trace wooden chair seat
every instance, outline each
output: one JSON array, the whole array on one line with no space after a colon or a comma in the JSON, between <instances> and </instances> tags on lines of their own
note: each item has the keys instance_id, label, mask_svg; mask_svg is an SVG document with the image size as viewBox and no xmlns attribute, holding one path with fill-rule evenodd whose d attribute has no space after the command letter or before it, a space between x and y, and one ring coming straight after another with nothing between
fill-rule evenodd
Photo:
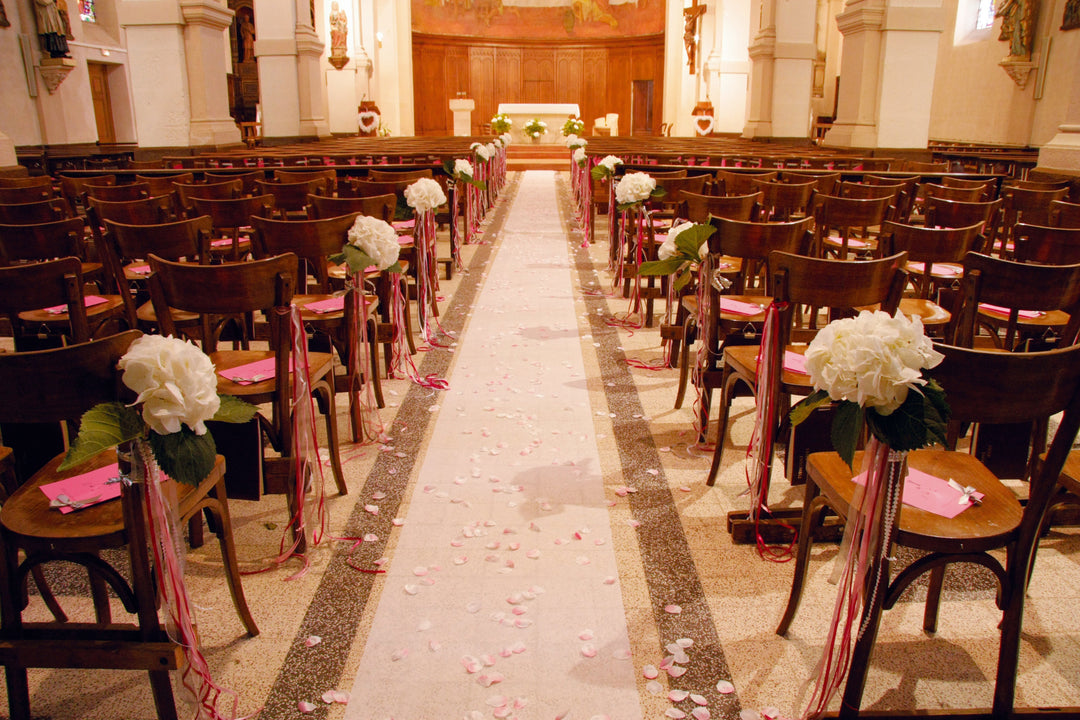
<instances>
[{"instance_id":1,"label":"wooden chair seat","mask_svg":"<svg viewBox=\"0 0 1080 720\"><path fill-rule=\"evenodd\" d=\"M899 303L898 308L901 313L910 318L919 317L924 327L945 327L951 322L952 314L947 310L931 300L920 298L902 298Z\"/></svg>"},{"instance_id":2,"label":"wooden chair seat","mask_svg":"<svg viewBox=\"0 0 1080 720\"><path fill-rule=\"evenodd\" d=\"M99 327L110 319L120 317L123 313L123 302L120 296L116 295L100 296L105 298L106 302L93 305L86 308L86 313L91 329L91 336L94 336L94 329ZM63 328L69 324L69 316L68 312L56 313L51 313L42 309L19 312L19 319L30 324L43 326L51 328Z\"/></svg>"}]
</instances>

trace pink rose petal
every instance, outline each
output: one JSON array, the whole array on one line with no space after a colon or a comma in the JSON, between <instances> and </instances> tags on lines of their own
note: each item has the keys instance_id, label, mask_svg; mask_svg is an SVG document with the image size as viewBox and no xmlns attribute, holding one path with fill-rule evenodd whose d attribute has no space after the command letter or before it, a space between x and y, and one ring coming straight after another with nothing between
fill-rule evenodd
<instances>
[{"instance_id":1,"label":"pink rose petal","mask_svg":"<svg viewBox=\"0 0 1080 720\"><path fill-rule=\"evenodd\" d=\"M669 708L665 713L665 717L671 718L674 720L681 720L686 717L686 713L676 708Z\"/></svg>"},{"instance_id":2,"label":"pink rose petal","mask_svg":"<svg viewBox=\"0 0 1080 720\"><path fill-rule=\"evenodd\" d=\"M690 696L691 701L700 706L704 706L708 705L708 700L703 696L699 694L693 693Z\"/></svg>"},{"instance_id":3,"label":"pink rose petal","mask_svg":"<svg viewBox=\"0 0 1080 720\"><path fill-rule=\"evenodd\" d=\"M649 664L644 666L642 671L643 675L646 679L656 679L659 675L659 671L657 667L653 665Z\"/></svg>"},{"instance_id":4,"label":"pink rose petal","mask_svg":"<svg viewBox=\"0 0 1080 720\"><path fill-rule=\"evenodd\" d=\"M312 647L321 643L322 639L320 636L314 635L310 635L305 641L306 647Z\"/></svg>"},{"instance_id":5,"label":"pink rose petal","mask_svg":"<svg viewBox=\"0 0 1080 720\"><path fill-rule=\"evenodd\" d=\"M590 658L594 658L597 654L597 650L595 646L591 643L587 643L582 646L580 651L583 657Z\"/></svg>"},{"instance_id":6,"label":"pink rose petal","mask_svg":"<svg viewBox=\"0 0 1080 720\"><path fill-rule=\"evenodd\" d=\"M317 706L312 703L305 701L300 701L296 704L300 712L305 714L309 714L315 710Z\"/></svg>"},{"instance_id":7,"label":"pink rose petal","mask_svg":"<svg viewBox=\"0 0 1080 720\"><path fill-rule=\"evenodd\" d=\"M726 680L721 680L717 682L716 687L717 691L722 694L729 694L734 693L735 689L734 685L730 682Z\"/></svg>"},{"instance_id":8,"label":"pink rose petal","mask_svg":"<svg viewBox=\"0 0 1080 720\"><path fill-rule=\"evenodd\" d=\"M650 680L646 685L646 691L653 695L660 695L663 691L663 685L659 681L655 680Z\"/></svg>"},{"instance_id":9,"label":"pink rose petal","mask_svg":"<svg viewBox=\"0 0 1080 720\"><path fill-rule=\"evenodd\" d=\"M684 667L676 665L672 665L671 667L667 668L667 672L670 677L675 678L681 677L682 675L686 673L687 669Z\"/></svg>"},{"instance_id":10,"label":"pink rose petal","mask_svg":"<svg viewBox=\"0 0 1080 720\"><path fill-rule=\"evenodd\" d=\"M667 604L664 609L666 613L673 614L679 614L683 611L680 606L676 604Z\"/></svg>"},{"instance_id":11,"label":"pink rose petal","mask_svg":"<svg viewBox=\"0 0 1080 720\"><path fill-rule=\"evenodd\" d=\"M703 707L696 707L690 713L694 720L710 720L711 716L710 712L707 708Z\"/></svg>"},{"instance_id":12,"label":"pink rose petal","mask_svg":"<svg viewBox=\"0 0 1080 720\"><path fill-rule=\"evenodd\" d=\"M669 700L676 703L681 702L689 697L690 693L688 691L680 689L673 689L669 691L668 696Z\"/></svg>"}]
</instances>

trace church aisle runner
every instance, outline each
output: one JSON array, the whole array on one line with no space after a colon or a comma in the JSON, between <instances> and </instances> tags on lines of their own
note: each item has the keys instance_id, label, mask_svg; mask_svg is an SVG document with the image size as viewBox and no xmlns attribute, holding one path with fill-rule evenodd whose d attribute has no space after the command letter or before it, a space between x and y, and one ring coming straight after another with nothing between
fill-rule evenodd
<instances>
[{"instance_id":1,"label":"church aisle runner","mask_svg":"<svg viewBox=\"0 0 1080 720\"><path fill-rule=\"evenodd\" d=\"M552 172L526 172L502 233L501 245L460 345L447 392L433 396L431 410L438 415L386 578L346 713L346 720L509 717L640 718L641 714L593 425L573 295L569 242L559 220Z\"/></svg>"}]
</instances>

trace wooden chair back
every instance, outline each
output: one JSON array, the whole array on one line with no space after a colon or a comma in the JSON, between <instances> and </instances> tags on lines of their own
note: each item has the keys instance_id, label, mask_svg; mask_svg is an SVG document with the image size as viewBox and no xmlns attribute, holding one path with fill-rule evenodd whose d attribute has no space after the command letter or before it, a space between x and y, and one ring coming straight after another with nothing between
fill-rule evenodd
<instances>
[{"instance_id":1,"label":"wooden chair back","mask_svg":"<svg viewBox=\"0 0 1080 720\"><path fill-rule=\"evenodd\" d=\"M329 195L327 178L317 178L312 180L296 182L277 182L257 181L258 192L262 195L268 194L273 195L276 209L285 217L291 212L299 213L305 211L308 194L323 195Z\"/></svg>"},{"instance_id":2,"label":"wooden chair back","mask_svg":"<svg viewBox=\"0 0 1080 720\"><path fill-rule=\"evenodd\" d=\"M982 202L991 200L995 198L997 194L997 183L994 179L988 180L971 180L949 176L943 176L940 181L940 185L953 188L966 188L968 189L977 188L982 190L982 195L976 201Z\"/></svg>"},{"instance_id":3,"label":"wooden chair back","mask_svg":"<svg viewBox=\"0 0 1080 720\"><path fill-rule=\"evenodd\" d=\"M732 287L732 293L744 295L751 284L752 276L760 262L766 261L773 250L795 254L807 254L812 238L811 229L812 221L810 217L788 222L749 222L713 216L709 222L717 229L708 239L709 253L711 257L729 256L743 259L742 265ZM764 293L768 293L768 288L763 288Z\"/></svg>"},{"instance_id":4,"label":"wooden chair back","mask_svg":"<svg viewBox=\"0 0 1080 720\"><path fill-rule=\"evenodd\" d=\"M853 230L862 229L864 235L869 235L870 227L879 226L887 219L892 198L863 199L818 195L815 199L813 214L815 219L815 254L820 255L824 252L824 238L834 231L838 234L841 246L840 255L841 259L846 259Z\"/></svg>"},{"instance_id":5,"label":"wooden chair back","mask_svg":"<svg viewBox=\"0 0 1080 720\"><path fill-rule=\"evenodd\" d=\"M38 176L18 177L0 177L0 189L13 188L38 187L48 187L51 193L53 186L53 182L51 177L47 175L42 175Z\"/></svg>"},{"instance_id":6,"label":"wooden chair back","mask_svg":"<svg viewBox=\"0 0 1080 720\"><path fill-rule=\"evenodd\" d=\"M1049 220L1049 226L1056 227L1080 228L1080 204L1068 202L1063 200L1057 200L1050 203Z\"/></svg>"},{"instance_id":7,"label":"wooden chair back","mask_svg":"<svg viewBox=\"0 0 1080 720\"><path fill-rule=\"evenodd\" d=\"M328 169L296 170L274 170L273 175L274 182L290 183L304 182L314 180L325 180L327 189L323 194L331 196L336 192L338 181L336 169L330 168Z\"/></svg>"},{"instance_id":8,"label":"wooden chair back","mask_svg":"<svg viewBox=\"0 0 1080 720\"><path fill-rule=\"evenodd\" d=\"M10 265L18 262L45 260L70 256L85 258L85 246L84 223L82 218L75 217L56 221L26 225L0 225L0 265Z\"/></svg>"},{"instance_id":9,"label":"wooden chair back","mask_svg":"<svg viewBox=\"0 0 1080 720\"><path fill-rule=\"evenodd\" d=\"M150 187L148 183L141 182L131 184L117 185L100 185L88 184L84 186L87 198L91 197L108 201L129 201L143 199L150 196Z\"/></svg>"},{"instance_id":10,"label":"wooden chair back","mask_svg":"<svg viewBox=\"0 0 1080 720\"><path fill-rule=\"evenodd\" d=\"M924 208L925 225L932 227L965 227L977 223L983 223L984 227L983 236L992 240L994 229L999 223L999 217L1003 200L999 199L985 202L964 202L932 197L927 199Z\"/></svg>"},{"instance_id":11,"label":"wooden chair back","mask_svg":"<svg viewBox=\"0 0 1080 720\"><path fill-rule=\"evenodd\" d=\"M970 252L963 259L964 276L958 309L952 314L957 318L954 339L956 345L972 348L977 330L980 303L986 303L1010 309L1003 342L1004 348L1013 349L1019 335L1019 310L1043 312L1062 311L1069 314L1067 325L1059 337L1059 345L1074 344L1080 326L1080 265L1043 265L1013 261L978 253Z\"/></svg>"},{"instance_id":12,"label":"wooden chair back","mask_svg":"<svg viewBox=\"0 0 1080 720\"><path fill-rule=\"evenodd\" d=\"M62 199L53 199L11 204L7 203L0 203L0 224L18 225L50 222L70 217L69 207Z\"/></svg>"},{"instance_id":13,"label":"wooden chair back","mask_svg":"<svg viewBox=\"0 0 1080 720\"><path fill-rule=\"evenodd\" d=\"M220 231L232 233L242 227L250 226L252 216L269 217L275 208L275 198L271 193L252 197L240 197L227 199L191 198L196 213L201 216L209 216L215 229Z\"/></svg>"},{"instance_id":14,"label":"wooden chair back","mask_svg":"<svg viewBox=\"0 0 1080 720\"><path fill-rule=\"evenodd\" d=\"M365 197L349 198L333 198L314 195L309 195L307 208L309 219L331 218L357 213L379 218L387 222L393 222L398 197L392 194Z\"/></svg>"},{"instance_id":15,"label":"wooden chair back","mask_svg":"<svg viewBox=\"0 0 1080 720\"><path fill-rule=\"evenodd\" d=\"M16 204L36 202L47 200L54 197L54 192L51 186L42 186L16 187L0 187L0 203L9 204Z\"/></svg>"},{"instance_id":16,"label":"wooden chair back","mask_svg":"<svg viewBox=\"0 0 1080 720\"><path fill-rule=\"evenodd\" d=\"M291 253L310 268L317 285L316 293L330 293L327 257L340 252L348 239L348 233L359 213L354 213L322 219L298 221L286 221L255 217L250 218L254 229L253 251L257 259ZM306 279L295 284L302 294L307 288ZM296 278L305 278L302 264L296 268Z\"/></svg>"},{"instance_id":17,"label":"wooden chair back","mask_svg":"<svg viewBox=\"0 0 1080 720\"><path fill-rule=\"evenodd\" d=\"M150 188L150 196L154 197L171 193L175 191L174 183L181 183L190 184L194 183L194 174L190 172L167 175L157 175L153 176L139 175L135 175L136 182L143 182L148 184Z\"/></svg>"},{"instance_id":18,"label":"wooden chair back","mask_svg":"<svg viewBox=\"0 0 1080 720\"><path fill-rule=\"evenodd\" d=\"M1070 186L1069 180L1051 181L1040 181L1011 179L1004 182L1004 186L1031 190L1052 191L1062 189L1068 190Z\"/></svg>"},{"instance_id":19,"label":"wooden chair back","mask_svg":"<svg viewBox=\"0 0 1080 720\"><path fill-rule=\"evenodd\" d=\"M135 225L108 220L104 221L107 243L116 251L118 259L122 262L147 259L150 254L172 260L186 259L192 261L209 262L209 242L213 227L211 218L206 215L195 218L152 225Z\"/></svg>"},{"instance_id":20,"label":"wooden chair back","mask_svg":"<svg viewBox=\"0 0 1080 720\"><path fill-rule=\"evenodd\" d=\"M817 183L814 181L798 184L768 181L752 180L753 192L761 192L759 219L779 222L788 220L794 217L808 216L816 193Z\"/></svg>"},{"instance_id":21,"label":"wooden chair back","mask_svg":"<svg viewBox=\"0 0 1080 720\"><path fill-rule=\"evenodd\" d=\"M931 183L923 183L919 189L919 194L923 199L933 197L964 202L979 202L984 200L985 187L953 187Z\"/></svg>"},{"instance_id":22,"label":"wooden chair back","mask_svg":"<svg viewBox=\"0 0 1080 720\"><path fill-rule=\"evenodd\" d=\"M649 205L658 216L669 218L679 216L679 211L682 204L684 191L700 195L704 192L705 184L710 178L705 175L677 178L662 178L656 181L657 188L661 188L665 191L663 196L649 201Z\"/></svg>"},{"instance_id":23,"label":"wooden chair back","mask_svg":"<svg viewBox=\"0 0 1080 720\"><path fill-rule=\"evenodd\" d=\"M756 209L760 204L762 196L760 192L742 196L721 196L696 194L683 190L682 195L683 210L679 214L692 222L702 224L710 222L710 217L725 218L736 220L749 221L754 218Z\"/></svg>"},{"instance_id":24,"label":"wooden chair back","mask_svg":"<svg viewBox=\"0 0 1080 720\"><path fill-rule=\"evenodd\" d=\"M982 242L981 232L983 224L979 223L963 228L934 228L887 221L884 225L879 239L883 246L883 253L907 252L909 261L922 263L921 282L916 282L917 298L927 299L933 286L931 279L934 263L961 263L968 252L978 249Z\"/></svg>"},{"instance_id":25,"label":"wooden chair back","mask_svg":"<svg viewBox=\"0 0 1080 720\"><path fill-rule=\"evenodd\" d=\"M400 170L382 170L373 168L368 171L367 180L376 182L391 181L413 181L423 178L433 178L434 176L431 168L404 171Z\"/></svg>"},{"instance_id":26,"label":"wooden chair back","mask_svg":"<svg viewBox=\"0 0 1080 720\"><path fill-rule=\"evenodd\" d=\"M62 196L68 201L72 214L76 214L77 206L82 205L82 199L86 192L85 185L116 185L116 174L103 174L89 177L74 177L59 175L59 185Z\"/></svg>"},{"instance_id":27,"label":"wooden chair back","mask_svg":"<svg viewBox=\"0 0 1080 720\"><path fill-rule=\"evenodd\" d=\"M339 197L369 197L379 195L393 194L399 198L403 198L404 191L413 181L404 180L372 181L361 179L351 179L348 185L340 185L338 191Z\"/></svg>"},{"instance_id":28,"label":"wooden chair back","mask_svg":"<svg viewBox=\"0 0 1080 720\"><path fill-rule=\"evenodd\" d=\"M0 267L0 315L8 318L15 332L16 342L21 333L22 323L19 318L19 313L67 304L72 343L87 342L90 337L89 321L84 303L83 279L80 260L74 256L54 260ZM67 386L65 391L69 391L72 386Z\"/></svg>"},{"instance_id":29,"label":"wooden chair back","mask_svg":"<svg viewBox=\"0 0 1080 720\"><path fill-rule=\"evenodd\" d=\"M908 160L900 160L894 169L901 171L927 173L940 173L949 172L950 167L948 162L928 162Z\"/></svg>"},{"instance_id":30,"label":"wooden chair back","mask_svg":"<svg viewBox=\"0 0 1080 720\"><path fill-rule=\"evenodd\" d=\"M204 181L207 183L214 183L240 180L242 184L241 190L241 194L246 196L255 194L258 190L257 185L257 181L266 179L265 172L261 169L243 173L218 173L208 172L204 173Z\"/></svg>"},{"instance_id":31,"label":"wooden chair back","mask_svg":"<svg viewBox=\"0 0 1080 720\"><path fill-rule=\"evenodd\" d=\"M845 181L840 184L839 195L843 197L862 199L877 199L885 197L890 198L895 206L897 200L905 187L903 183L889 184L874 184Z\"/></svg>"},{"instance_id":32,"label":"wooden chair back","mask_svg":"<svg viewBox=\"0 0 1080 720\"><path fill-rule=\"evenodd\" d=\"M743 195L752 194L757 191L754 187L754 181L775 181L779 175L776 171L758 172L736 172L724 170L718 170L715 174L715 184L717 194L726 195Z\"/></svg>"},{"instance_id":33,"label":"wooden chair back","mask_svg":"<svg viewBox=\"0 0 1080 720\"><path fill-rule=\"evenodd\" d=\"M1013 256L1018 262L1033 263L1048 265L1067 265L1080 263L1080 228L1045 227L1020 223L1014 227L1014 247Z\"/></svg>"},{"instance_id":34,"label":"wooden chair back","mask_svg":"<svg viewBox=\"0 0 1080 720\"><path fill-rule=\"evenodd\" d=\"M175 193L171 191L163 195L135 200L119 201L109 201L87 196L87 213L92 229L100 225L101 221L108 220L134 225L147 225L168 222L176 219L177 201Z\"/></svg>"},{"instance_id":35,"label":"wooden chair back","mask_svg":"<svg viewBox=\"0 0 1080 720\"><path fill-rule=\"evenodd\" d=\"M686 169L681 170L659 171L647 172L651 177L656 180L678 179L687 177L688 173Z\"/></svg>"},{"instance_id":36,"label":"wooden chair back","mask_svg":"<svg viewBox=\"0 0 1080 720\"><path fill-rule=\"evenodd\" d=\"M1063 200L1067 193L1067 188L1049 189L1034 189L1012 186L1006 186L1001 189L1000 195L1003 200L1003 213L1002 224L1007 229L1011 229L1016 223L1021 222L1029 224L1048 225L1051 202Z\"/></svg>"},{"instance_id":37,"label":"wooden chair back","mask_svg":"<svg viewBox=\"0 0 1080 720\"><path fill-rule=\"evenodd\" d=\"M193 210L193 198L197 197L207 199L229 199L241 196L243 188L243 181L236 179L221 182L196 184L174 183L182 207L189 212Z\"/></svg>"},{"instance_id":38,"label":"wooden chair back","mask_svg":"<svg viewBox=\"0 0 1080 720\"><path fill-rule=\"evenodd\" d=\"M817 193L830 195L835 194L835 189L841 178L841 173L837 172L825 173L814 173L792 170L784 170L779 178L781 182L796 184L803 184L810 181L815 183Z\"/></svg>"}]
</instances>

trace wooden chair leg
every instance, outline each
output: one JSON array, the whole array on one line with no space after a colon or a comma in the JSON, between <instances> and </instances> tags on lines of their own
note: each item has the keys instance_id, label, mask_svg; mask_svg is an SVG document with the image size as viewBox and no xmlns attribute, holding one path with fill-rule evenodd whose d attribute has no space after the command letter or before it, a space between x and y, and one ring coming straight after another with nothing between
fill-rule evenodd
<instances>
[{"instance_id":1,"label":"wooden chair leg","mask_svg":"<svg viewBox=\"0 0 1080 720\"><path fill-rule=\"evenodd\" d=\"M690 365L689 347L693 341L696 324L692 317L688 316L682 325L682 340L681 345L677 339L673 339L673 354L677 347L680 351L678 363L680 373L679 382L674 408L681 409L684 401L689 378L691 372Z\"/></svg>"},{"instance_id":2,"label":"wooden chair leg","mask_svg":"<svg viewBox=\"0 0 1080 720\"><path fill-rule=\"evenodd\" d=\"M202 508L215 517L218 538L226 579L235 608L249 636L254 637L258 635L259 631L248 606L242 585L227 499L224 476L216 484L211 493L204 501Z\"/></svg>"},{"instance_id":3,"label":"wooden chair leg","mask_svg":"<svg viewBox=\"0 0 1080 720\"><path fill-rule=\"evenodd\" d=\"M148 672L153 697L159 720L179 720L174 699L169 672L165 670L153 670Z\"/></svg>"},{"instance_id":4,"label":"wooden chair leg","mask_svg":"<svg viewBox=\"0 0 1080 720\"><path fill-rule=\"evenodd\" d=\"M26 668L7 665L5 669L5 674L8 698L8 703L11 720L31 720L28 680Z\"/></svg>"},{"instance_id":5,"label":"wooden chair leg","mask_svg":"<svg viewBox=\"0 0 1080 720\"><path fill-rule=\"evenodd\" d=\"M373 386L376 402L378 408L385 408L385 403L381 383L381 374L379 369L377 332L378 324L374 317L368 320L369 347L371 380Z\"/></svg>"},{"instance_id":6,"label":"wooden chair leg","mask_svg":"<svg viewBox=\"0 0 1080 720\"><path fill-rule=\"evenodd\" d=\"M61 623L67 622L68 618L51 591L40 565L35 565L31 571L31 575L33 578L43 601L56 621Z\"/></svg>"},{"instance_id":7,"label":"wooden chair leg","mask_svg":"<svg viewBox=\"0 0 1080 720\"><path fill-rule=\"evenodd\" d=\"M926 633L935 633L945 570L945 565L940 565L932 568L929 578L929 583L924 611L923 629Z\"/></svg>"},{"instance_id":8,"label":"wooden chair leg","mask_svg":"<svg viewBox=\"0 0 1080 720\"><path fill-rule=\"evenodd\" d=\"M816 485L808 479L805 490L802 520L800 525L792 584L784 614L776 630L776 634L785 636L797 612L805 582L814 533L814 529L818 526L825 507L824 501L819 497Z\"/></svg>"},{"instance_id":9,"label":"wooden chair leg","mask_svg":"<svg viewBox=\"0 0 1080 720\"><path fill-rule=\"evenodd\" d=\"M327 409L325 415L327 430L327 442L332 470L339 495L345 495L348 491L343 475L340 459L340 449L338 437L335 396L334 388L328 382L321 382L313 387L313 390L322 394Z\"/></svg>"},{"instance_id":10,"label":"wooden chair leg","mask_svg":"<svg viewBox=\"0 0 1080 720\"><path fill-rule=\"evenodd\" d=\"M714 468L707 479L707 485L712 486L715 482L724 449L724 442L727 432L733 386L740 379L732 373L725 364L720 386L721 390L721 397L717 437L714 454ZM702 386L702 407L701 416L703 420L702 431L700 439L703 443L706 434L709 412L708 405L711 388L703 381Z\"/></svg>"}]
</instances>

